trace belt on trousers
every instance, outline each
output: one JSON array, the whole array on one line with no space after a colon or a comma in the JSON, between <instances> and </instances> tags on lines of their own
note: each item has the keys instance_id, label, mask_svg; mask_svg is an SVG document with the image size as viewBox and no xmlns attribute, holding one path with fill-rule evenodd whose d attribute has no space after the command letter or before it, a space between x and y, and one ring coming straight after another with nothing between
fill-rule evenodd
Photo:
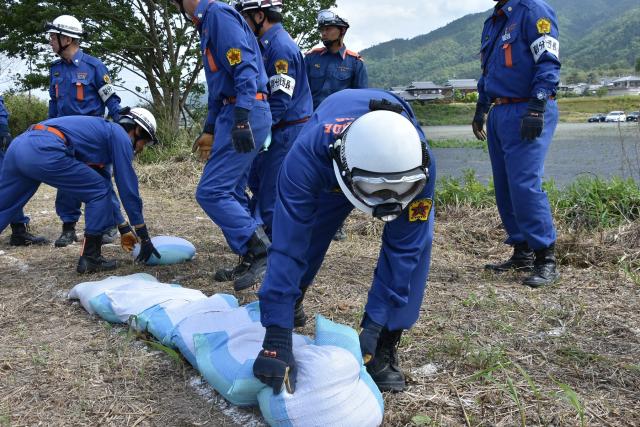
<instances>
[{"instance_id":1,"label":"belt on trousers","mask_svg":"<svg viewBox=\"0 0 640 427\"><path fill-rule=\"evenodd\" d=\"M63 141L65 145L69 145L63 133L59 130L53 127L44 125L42 124L35 124L30 127L29 130L43 130L51 133L55 135Z\"/></svg>"},{"instance_id":2,"label":"belt on trousers","mask_svg":"<svg viewBox=\"0 0 640 427\"><path fill-rule=\"evenodd\" d=\"M278 129L293 125L300 124L304 123L308 121L310 117L306 115L306 117L299 119L291 121L281 121L272 127L272 129Z\"/></svg>"},{"instance_id":3,"label":"belt on trousers","mask_svg":"<svg viewBox=\"0 0 640 427\"><path fill-rule=\"evenodd\" d=\"M497 97L499 98L494 98L491 102L495 105L499 105L510 104L528 102L530 98L513 98L503 97ZM556 96L550 96L549 95L548 100L554 100Z\"/></svg>"},{"instance_id":4,"label":"belt on trousers","mask_svg":"<svg viewBox=\"0 0 640 427\"><path fill-rule=\"evenodd\" d=\"M224 99L223 100L223 105L234 104L236 103L237 98L234 96L230 97L228 97ZM265 101L267 100L267 94L258 92L255 97L256 100L260 100Z\"/></svg>"}]
</instances>

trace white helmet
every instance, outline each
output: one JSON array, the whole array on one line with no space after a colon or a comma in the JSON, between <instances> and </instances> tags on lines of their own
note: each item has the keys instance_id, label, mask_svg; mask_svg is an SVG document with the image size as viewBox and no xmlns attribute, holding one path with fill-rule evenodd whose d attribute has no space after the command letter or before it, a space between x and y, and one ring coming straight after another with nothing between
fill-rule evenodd
<instances>
[{"instance_id":1,"label":"white helmet","mask_svg":"<svg viewBox=\"0 0 640 427\"><path fill-rule=\"evenodd\" d=\"M275 12L281 13L283 6L283 0L233 0L230 4L240 13L246 12L250 10L269 9Z\"/></svg>"},{"instance_id":2,"label":"white helmet","mask_svg":"<svg viewBox=\"0 0 640 427\"><path fill-rule=\"evenodd\" d=\"M390 221L398 217L406 207L423 189L428 179L428 158L425 143L421 141L420 136L411 121L396 112L384 110L367 112L348 126L331 147L334 171L342 191L352 204L358 209L384 221Z\"/></svg>"},{"instance_id":3,"label":"white helmet","mask_svg":"<svg viewBox=\"0 0 640 427\"><path fill-rule=\"evenodd\" d=\"M64 35L75 39L79 39L86 36L83 30L82 25L79 20L72 16L68 15L61 15L52 22L46 25L46 32Z\"/></svg>"},{"instance_id":4,"label":"white helmet","mask_svg":"<svg viewBox=\"0 0 640 427\"><path fill-rule=\"evenodd\" d=\"M158 142L156 134L157 125L155 118L151 112L144 108L137 107L135 108L126 108L121 112L121 116L118 123L134 123L142 127L149 135L151 139L149 145L152 145Z\"/></svg>"}]
</instances>

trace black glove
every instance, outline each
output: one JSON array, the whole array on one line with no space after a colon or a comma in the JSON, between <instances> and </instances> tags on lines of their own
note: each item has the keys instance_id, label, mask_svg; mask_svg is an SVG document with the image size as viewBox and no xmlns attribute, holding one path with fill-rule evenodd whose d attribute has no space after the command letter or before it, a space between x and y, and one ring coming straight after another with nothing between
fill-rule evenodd
<instances>
[{"instance_id":1,"label":"black glove","mask_svg":"<svg viewBox=\"0 0 640 427\"><path fill-rule=\"evenodd\" d=\"M522 120L521 127L521 138L524 140L533 140L539 137L542 132L544 124L544 113L546 105L546 100L534 99L529 99L528 108L526 113Z\"/></svg>"},{"instance_id":2,"label":"black glove","mask_svg":"<svg viewBox=\"0 0 640 427\"><path fill-rule=\"evenodd\" d=\"M142 225L141 227L136 227L135 231L139 238L141 243L140 251L136 259L137 262L145 263L149 260L152 255L154 255L158 258L162 258L159 253L154 246L149 236L148 231L146 225Z\"/></svg>"},{"instance_id":3,"label":"black glove","mask_svg":"<svg viewBox=\"0 0 640 427\"><path fill-rule=\"evenodd\" d=\"M0 151L5 152L8 148L12 140L12 137L10 133L7 125L0 125Z\"/></svg>"},{"instance_id":4,"label":"black glove","mask_svg":"<svg viewBox=\"0 0 640 427\"><path fill-rule=\"evenodd\" d=\"M477 139L482 141L486 140L486 133L484 129L485 120L485 116L489 109L489 105L478 103L477 102L476 109L472 123L472 128L473 132Z\"/></svg>"},{"instance_id":5,"label":"black glove","mask_svg":"<svg viewBox=\"0 0 640 427\"><path fill-rule=\"evenodd\" d=\"M258 355L253 366L253 372L256 378L268 386L272 387L274 394L280 394L283 384L289 393L294 393L296 384L297 374L297 369L292 350L292 329L281 328L276 326L270 326L266 328L266 332L263 344L263 349Z\"/></svg>"},{"instance_id":6,"label":"black glove","mask_svg":"<svg viewBox=\"0 0 640 427\"><path fill-rule=\"evenodd\" d=\"M365 312L361 324L362 330L359 335L360 347L364 363L367 364L374 357L380 333L381 333L383 326L378 324L371 320Z\"/></svg>"},{"instance_id":7,"label":"black glove","mask_svg":"<svg viewBox=\"0 0 640 427\"><path fill-rule=\"evenodd\" d=\"M239 107L235 107L234 112L234 124L231 133L232 142L235 150L239 153L250 153L255 147L254 137L253 136L249 121L249 110Z\"/></svg>"}]
</instances>

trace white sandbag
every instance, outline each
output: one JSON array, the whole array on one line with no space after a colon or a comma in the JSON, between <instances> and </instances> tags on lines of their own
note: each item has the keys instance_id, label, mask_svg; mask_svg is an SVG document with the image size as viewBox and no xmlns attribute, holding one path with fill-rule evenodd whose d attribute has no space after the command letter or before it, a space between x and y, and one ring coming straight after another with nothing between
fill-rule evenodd
<instances>
[{"instance_id":1,"label":"white sandbag","mask_svg":"<svg viewBox=\"0 0 640 427\"><path fill-rule=\"evenodd\" d=\"M381 425L383 419L384 407L382 395L363 365L357 332L349 327L332 322L321 316L316 317L316 337L315 344L293 349L298 369L297 384L295 394L290 394L285 390L275 396L271 388L263 388L258 395L260 408L265 419L271 426L358 426L364 427Z\"/></svg>"},{"instance_id":2,"label":"white sandbag","mask_svg":"<svg viewBox=\"0 0 640 427\"><path fill-rule=\"evenodd\" d=\"M238 301L234 296L227 294L215 294L206 299L197 300L183 305L176 300L166 304L160 304L146 310L137 316L134 327L141 331L147 331L153 335L158 341L165 345L170 345L170 334L177 325L183 320L188 317L204 313L228 311L238 307Z\"/></svg>"},{"instance_id":3,"label":"white sandbag","mask_svg":"<svg viewBox=\"0 0 640 427\"><path fill-rule=\"evenodd\" d=\"M132 316L136 316L148 309L159 304L167 304L176 301L180 304L207 298L201 291L158 282L138 282L134 281L124 286L108 290L90 300L90 304L96 313L106 320L115 323L125 323Z\"/></svg>"},{"instance_id":4,"label":"white sandbag","mask_svg":"<svg viewBox=\"0 0 640 427\"><path fill-rule=\"evenodd\" d=\"M190 242L183 238L172 236L156 236L151 238L152 243L161 256L159 260L154 254L150 257L146 264L149 265L166 265L175 264L191 260L195 256L196 252L195 246ZM138 256L140 249L140 245L136 244L132 254L134 258Z\"/></svg>"},{"instance_id":5,"label":"white sandbag","mask_svg":"<svg viewBox=\"0 0 640 427\"><path fill-rule=\"evenodd\" d=\"M219 332L194 335L195 352L199 371L207 381L217 391L231 403L240 406L252 406L258 404L257 396L259 391L266 386L253 375L253 365L256 357L261 350L266 329L258 322L239 326L235 325L228 325ZM307 337L293 334L293 349L304 346L311 340Z\"/></svg>"},{"instance_id":6,"label":"white sandbag","mask_svg":"<svg viewBox=\"0 0 640 427\"><path fill-rule=\"evenodd\" d=\"M68 299L79 299L82 306L91 314L95 314L95 312L89 303L89 300L109 289L113 289L126 284L132 281L139 281L158 282L158 280L152 275L145 273L137 273L125 276L111 276L99 281L83 282L76 285L72 288L68 295Z\"/></svg>"},{"instance_id":7,"label":"white sandbag","mask_svg":"<svg viewBox=\"0 0 640 427\"><path fill-rule=\"evenodd\" d=\"M196 359L193 336L196 334L220 332L239 328L245 325L256 324L260 325L260 320L259 303L255 302L245 306L222 312L210 311L201 313L197 313L186 318L179 322L165 341L168 339L168 345L179 349L182 354L195 369L199 368Z\"/></svg>"}]
</instances>

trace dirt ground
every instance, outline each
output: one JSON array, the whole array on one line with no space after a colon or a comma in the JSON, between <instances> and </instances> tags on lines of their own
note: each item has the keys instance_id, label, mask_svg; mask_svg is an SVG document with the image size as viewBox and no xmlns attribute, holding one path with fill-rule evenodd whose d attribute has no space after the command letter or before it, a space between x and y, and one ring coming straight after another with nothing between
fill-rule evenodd
<instances>
[{"instance_id":1,"label":"dirt ground","mask_svg":"<svg viewBox=\"0 0 640 427\"><path fill-rule=\"evenodd\" d=\"M640 288L637 274L625 265L637 257L639 244L637 229L633 224L623 229L587 236L560 230L561 282L550 288L535 290L520 285L518 274L493 275L482 272L483 263L508 257L496 210L441 209L437 219L430 279L419 323L404 336L399 349L401 365L408 375L410 385L406 393L385 395L385 425L464 426L573 425L640 426ZM0 426L45 425L173 425L262 425L259 411L234 408L209 389L186 362L177 362L127 333L127 328L110 325L86 313L78 303L66 300L66 292L75 284L88 279L74 273L80 246L15 248L8 245L8 230L0 238ZM221 235L192 197L200 165L187 163L139 167L147 223L152 235L165 234L183 236L195 244L199 252L192 262L177 266L137 267L117 244L105 246L104 255L118 259L122 265L116 275L145 271L163 280L211 293L232 291L231 284L213 282L214 269L237 261ZM305 303L307 314L319 313L331 319L357 327L379 250L380 225L354 214L347 221L348 241L333 244ZM37 232L55 240L60 226L54 211L55 190L43 186L26 209ZM255 300L253 290L239 295L242 302ZM92 275L89 280L99 280L109 274ZM303 332L313 334L311 321Z\"/></svg>"}]
</instances>

